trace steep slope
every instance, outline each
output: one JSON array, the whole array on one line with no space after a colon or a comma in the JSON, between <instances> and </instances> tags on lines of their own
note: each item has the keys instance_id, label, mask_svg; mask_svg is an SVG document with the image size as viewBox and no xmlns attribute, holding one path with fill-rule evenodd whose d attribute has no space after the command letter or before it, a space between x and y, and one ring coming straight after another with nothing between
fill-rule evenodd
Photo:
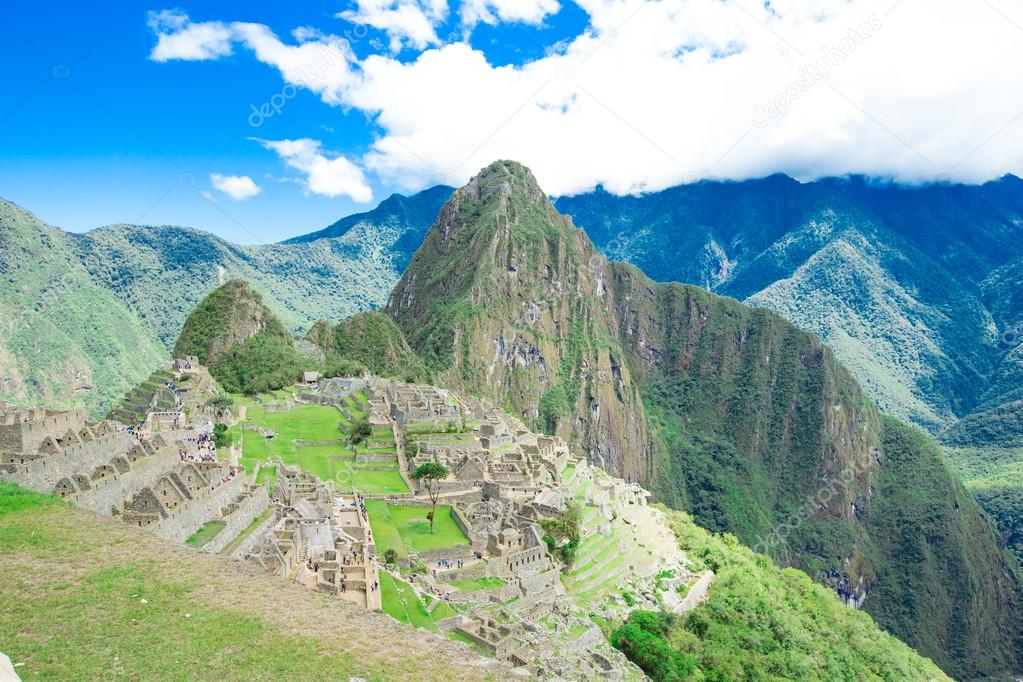
<instances>
[{"instance_id":1,"label":"steep slope","mask_svg":"<svg viewBox=\"0 0 1023 682\"><path fill-rule=\"evenodd\" d=\"M435 220L440 209L455 189L442 185L438 185L409 196L394 193L372 210L347 216L321 230L285 240L284 244L308 243L322 239L348 237L349 239L362 241L374 239L398 255L399 272L404 269L412 255L419 246L427 230Z\"/></svg>"},{"instance_id":2,"label":"steep slope","mask_svg":"<svg viewBox=\"0 0 1023 682\"><path fill-rule=\"evenodd\" d=\"M174 346L174 357L196 356L201 364L209 367L212 375L226 390L251 394L283 387L298 380L304 368L312 364L295 350L291 337L281 323L263 303L260 295L244 280L232 280L209 293L188 317Z\"/></svg>"},{"instance_id":3,"label":"steep slope","mask_svg":"<svg viewBox=\"0 0 1023 682\"><path fill-rule=\"evenodd\" d=\"M627 624L617 629L611 637L656 682L667 682L682 679L705 680L816 680L847 679L937 680L947 678L929 661L923 661L895 637L879 631L869 615L843 606L831 593L798 570L777 568L771 561L738 544L734 536L712 534L694 524L685 512L671 512L671 523L681 545L695 562L694 570L712 569L716 575L706 603L681 617L646 611L634 612Z\"/></svg>"},{"instance_id":4,"label":"steep slope","mask_svg":"<svg viewBox=\"0 0 1023 682\"><path fill-rule=\"evenodd\" d=\"M144 379L166 356L166 352L133 312L109 292L93 283L85 269L77 262L69 235L45 224L13 204L0 200L0 276L3 280L0 313L0 401L32 406L43 405L53 408L85 408L95 416L104 413L124 392Z\"/></svg>"},{"instance_id":5,"label":"steep slope","mask_svg":"<svg viewBox=\"0 0 1023 682\"><path fill-rule=\"evenodd\" d=\"M453 194L391 295L387 310L436 377L471 394L486 395L532 424L566 437L609 471L631 478L640 474L648 440L641 401L615 341L618 324L607 309L594 309L593 301L603 295L604 281L587 263L600 258L586 236L555 211L527 169L511 163L496 163Z\"/></svg>"},{"instance_id":6,"label":"steep slope","mask_svg":"<svg viewBox=\"0 0 1023 682\"><path fill-rule=\"evenodd\" d=\"M999 286L981 296L981 280L1012 257L1023 256L1023 182L1012 176L977 188L955 185L918 188L869 184L858 178L800 183L781 175L734 183L701 182L639 197L614 197L603 192L558 199L557 206L583 226L607 255L634 263L656 280L690 282L756 305L764 305L826 340L884 410L935 431L974 409L999 358L997 338L1004 328L986 307L986 300L1006 290ZM830 276L835 264L847 275Z\"/></svg>"},{"instance_id":7,"label":"steep slope","mask_svg":"<svg viewBox=\"0 0 1023 682\"><path fill-rule=\"evenodd\" d=\"M307 339L318 347L326 359L328 365L346 360L358 362L373 374L409 382L429 382L429 374L424 363L410 347L401 330L388 316L381 312L365 312L348 317L334 328L324 321L317 322L307 335Z\"/></svg>"},{"instance_id":8,"label":"steep slope","mask_svg":"<svg viewBox=\"0 0 1023 682\"><path fill-rule=\"evenodd\" d=\"M1020 669L1020 587L987 520L948 470L939 452L920 435L902 436L898 423L886 421L824 344L767 310L750 308L688 285L655 283L632 266L605 261L585 235L555 211L528 171L514 162L496 162L454 193L392 294L386 309L441 382L488 398L574 441L606 468L651 486L662 500L692 512L697 522L714 530L731 530L744 542L835 587L850 602L862 605L884 626L955 674L968 678ZM907 509L898 526L880 522L878 510ZM898 587L918 578L927 607Z\"/></svg>"}]
</instances>

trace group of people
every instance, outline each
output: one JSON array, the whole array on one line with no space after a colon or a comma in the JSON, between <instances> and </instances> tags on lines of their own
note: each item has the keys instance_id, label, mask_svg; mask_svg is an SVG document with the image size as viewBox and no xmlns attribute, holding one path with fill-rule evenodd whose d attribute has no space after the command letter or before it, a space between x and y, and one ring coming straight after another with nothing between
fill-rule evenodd
<instances>
[{"instance_id":1,"label":"group of people","mask_svg":"<svg viewBox=\"0 0 1023 682\"><path fill-rule=\"evenodd\" d=\"M450 569L453 567L451 561L447 559L439 559L437 562L437 568ZM464 559L457 559L454 567L460 569L464 567Z\"/></svg>"}]
</instances>

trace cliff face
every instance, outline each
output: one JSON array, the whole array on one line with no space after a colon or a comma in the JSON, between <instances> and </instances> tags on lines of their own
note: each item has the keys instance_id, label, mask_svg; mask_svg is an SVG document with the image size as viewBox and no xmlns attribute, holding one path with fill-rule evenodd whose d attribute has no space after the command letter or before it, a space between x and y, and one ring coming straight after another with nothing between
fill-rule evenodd
<instances>
[{"instance_id":1,"label":"cliff face","mask_svg":"<svg viewBox=\"0 0 1023 682\"><path fill-rule=\"evenodd\" d=\"M641 475L649 441L641 401L617 338L618 323L613 305L608 305L604 278L592 263L603 262L586 236L553 208L528 170L512 161L491 166L452 196L393 292L387 310L439 380L470 393L486 395L540 428L563 436L611 472L633 478Z\"/></svg>"},{"instance_id":2,"label":"cliff face","mask_svg":"<svg viewBox=\"0 0 1023 682\"><path fill-rule=\"evenodd\" d=\"M667 504L690 511L703 527L735 533L744 543L809 572L958 677L999 674L1019 666L1020 583L1006 559L994 530L925 437L884 419L853 378L820 341L767 310L751 308L689 285L653 282L633 266L605 261L584 233L554 209L527 169L513 162L495 162L452 196L389 299L387 310L440 383L486 397L547 430L563 435L606 469L647 485ZM928 598L923 602L900 586L912 583ZM895 508L904 510L897 525L885 520ZM918 576L915 557L927 568Z\"/></svg>"}]
</instances>

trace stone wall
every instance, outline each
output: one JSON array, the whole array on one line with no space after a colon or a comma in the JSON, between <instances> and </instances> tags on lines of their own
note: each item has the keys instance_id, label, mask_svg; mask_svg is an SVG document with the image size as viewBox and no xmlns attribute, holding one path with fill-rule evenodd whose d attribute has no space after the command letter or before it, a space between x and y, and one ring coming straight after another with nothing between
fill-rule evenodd
<instances>
[{"instance_id":1,"label":"stone wall","mask_svg":"<svg viewBox=\"0 0 1023 682\"><path fill-rule=\"evenodd\" d=\"M98 437L94 440L70 444L57 453L47 454L33 461L17 465L16 472L5 475L5 479L35 491L50 494L61 479L73 477L76 473L90 476L97 466L109 464L113 458L130 450L136 441L126 432L117 432Z\"/></svg>"},{"instance_id":2,"label":"stone wall","mask_svg":"<svg viewBox=\"0 0 1023 682\"><path fill-rule=\"evenodd\" d=\"M113 507L122 507L125 500L129 499L142 488L155 484L158 479L176 470L182 465L175 446L165 446L152 455L140 457L130 464L128 471L122 473L118 472L90 482L90 489L82 491L69 498L77 505L107 515L111 515Z\"/></svg>"},{"instance_id":3,"label":"stone wall","mask_svg":"<svg viewBox=\"0 0 1023 682\"><path fill-rule=\"evenodd\" d=\"M246 488L245 476L240 475L211 491L204 489L202 494L194 496L193 499L176 507L165 517L149 525L147 529L159 537L175 542L182 543L208 521L220 518L221 508L227 505L240 495Z\"/></svg>"},{"instance_id":4,"label":"stone wall","mask_svg":"<svg viewBox=\"0 0 1023 682\"><path fill-rule=\"evenodd\" d=\"M222 519L227 524L212 540L202 547L203 552L216 553L225 547L269 506L269 498L266 487L262 485L250 487L250 493L241 503L235 511Z\"/></svg>"},{"instance_id":5,"label":"stone wall","mask_svg":"<svg viewBox=\"0 0 1023 682\"><path fill-rule=\"evenodd\" d=\"M280 519L277 513L273 513L268 516L266 520L251 532L231 554L231 558L240 560L245 558L256 550L265 543L267 535Z\"/></svg>"},{"instance_id":6,"label":"stone wall","mask_svg":"<svg viewBox=\"0 0 1023 682\"><path fill-rule=\"evenodd\" d=\"M48 436L60 439L70 429L79 432L85 424L85 413L76 411L72 412L51 413L44 410L20 410L0 414L0 452L36 452L44 438Z\"/></svg>"}]
</instances>

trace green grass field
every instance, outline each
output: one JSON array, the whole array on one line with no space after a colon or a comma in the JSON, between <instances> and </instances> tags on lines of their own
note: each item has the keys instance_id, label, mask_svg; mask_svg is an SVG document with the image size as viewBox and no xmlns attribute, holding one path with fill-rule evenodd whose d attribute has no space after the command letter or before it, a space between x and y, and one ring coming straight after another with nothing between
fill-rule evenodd
<instances>
[{"instance_id":1,"label":"green grass field","mask_svg":"<svg viewBox=\"0 0 1023 682\"><path fill-rule=\"evenodd\" d=\"M268 482L272 490L275 479L275 468L259 466L276 458L288 465L296 465L324 480L332 480L344 491L356 491L367 494L399 494L411 491L398 472L396 456L393 462L361 464L355 463L355 453L344 443L347 421L336 407L319 405L297 405L285 413L266 412L263 404L251 398L234 396L238 402L246 406L246 425L265 428L275 432L274 438L265 438L256 431L236 425L228 432L231 439L242 444L242 464L248 473L256 475L257 483ZM379 450L378 454L396 455L391 429L377 428L372 438L376 442L385 443L392 447ZM360 415L368 413L365 394L357 393L345 399L349 410ZM295 440L311 442L341 441L331 445L297 446ZM275 396L279 399L289 395L285 390ZM262 396L261 400L268 403L273 396Z\"/></svg>"},{"instance_id":2,"label":"green grass field","mask_svg":"<svg viewBox=\"0 0 1023 682\"><path fill-rule=\"evenodd\" d=\"M378 553L382 555L387 549L394 549L401 558L407 557L410 551L421 553L469 545L469 540L454 521L453 514L450 506L438 505L434 533L430 533L429 522L426 516L430 507L413 507L390 505L381 500L366 500L367 507Z\"/></svg>"},{"instance_id":3,"label":"green grass field","mask_svg":"<svg viewBox=\"0 0 1023 682\"><path fill-rule=\"evenodd\" d=\"M227 524L222 521L210 521L203 526L186 540L184 544L194 547L201 547L210 541L220 533Z\"/></svg>"},{"instance_id":4,"label":"green grass field","mask_svg":"<svg viewBox=\"0 0 1023 682\"><path fill-rule=\"evenodd\" d=\"M507 583L500 578L488 576L476 579L455 580L451 584L461 590L467 592L491 589L503 586Z\"/></svg>"}]
</instances>

